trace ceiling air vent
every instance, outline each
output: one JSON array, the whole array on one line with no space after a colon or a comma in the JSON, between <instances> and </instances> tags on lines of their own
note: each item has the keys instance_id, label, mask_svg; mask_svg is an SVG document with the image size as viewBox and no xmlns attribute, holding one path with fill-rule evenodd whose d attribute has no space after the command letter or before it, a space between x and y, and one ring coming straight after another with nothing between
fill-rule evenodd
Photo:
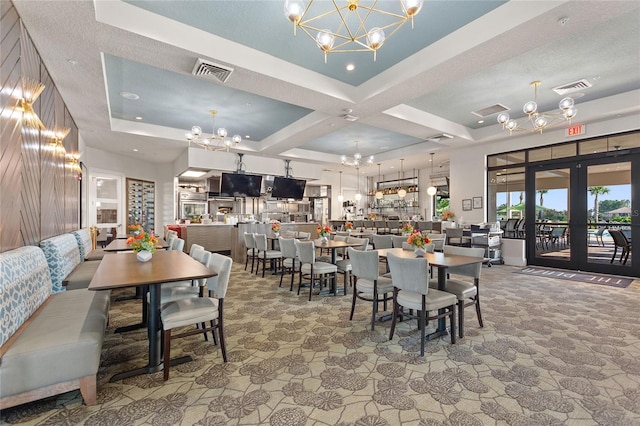
<instances>
[{"instance_id":1,"label":"ceiling air vent","mask_svg":"<svg viewBox=\"0 0 640 426\"><path fill-rule=\"evenodd\" d=\"M350 114L346 114L341 117L347 121L349 121L353 122L359 119L359 117Z\"/></svg>"},{"instance_id":2,"label":"ceiling air vent","mask_svg":"<svg viewBox=\"0 0 640 426\"><path fill-rule=\"evenodd\" d=\"M579 91L583 89L592 87L592 85L587 79L582 79L577 81L559 86L551 89L559 95L563 95Z\"/></svg>"},{"instance_id":3,"label":"ceiling air vent","mask_svg":"<svg viewBox=\"0 0 640 426\"><path fill-rule=\"evenodd\" d=\"M495 114L509 110L509 108L501 104L496 104L491 106L480 109L479 110L473 111L471 113L477 116L482 118Z\"/></svg>"},{"instance_id":4,"label":"ceiling air vent","mask_svg":"<svg viewBox=\"0 0 640 426\"><path fill-rule=\"evenodd\" d=\"M228 79L233 71L233 68L232 68L219 64L199 58L198 58L193 69L192 73L193 75L211 77L217 80L222 83L225 83Z\"/></svg>"}]
</instances>

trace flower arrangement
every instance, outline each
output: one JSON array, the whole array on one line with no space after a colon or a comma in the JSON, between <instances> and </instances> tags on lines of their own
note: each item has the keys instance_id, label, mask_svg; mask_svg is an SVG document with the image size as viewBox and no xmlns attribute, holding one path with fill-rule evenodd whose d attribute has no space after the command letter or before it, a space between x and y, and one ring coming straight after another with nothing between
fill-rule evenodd
<instances>
[{"instance_id":1,"label":"flower arrangement","mask_svg":"<svg viewBox=\"0 0 640 426\"><path fill-rule=\"evenodd\" d=\"M276 234L279 234L281 230L281 226L280 222L276 221L272 223L271 227L271 231Z\"/></svg>"},{"instance_id":2,"label":"flower arrangement","mask_svg":"<svg viewBox=\"0 0 640 426\"><path fill-rule=\"evenodd\" d=\"M407 222L402 226L401 231L403 235L408 235L412 233L414 229L412 225L411 224Z\"/></svg>"},{"instance_id":3,"label":"flower arrangement","mask_svg":"<svg viewBox=\"0 0 640 426\"><path fill-rule=\"evenodd\" d=\"M425 245L431 243L431 240L425 235L418 231L411 233L408 238L407 241L412 247L417 248L424 248Z\"/></svg>"},{"instance_id":4,"label":"flower arrangement","mask_svg":"<svg viewBox=\"0 0 640 426\"><path fill-rule=\"evenodd\" d=\"M317 231L320 237L327 237L329 236L331 231L331 227L324 225L320 226L320 224L317 228Z\"/></svg>"},{"instance_id":5,"label":"flower arrangement","mask_svg":"<svg viewBox=\"0 0 640 426\"><path fill-rule=\"evenodd\" d=\"M132 235L126 240L126 244L136 253L144 250L153 253L156 251L156 245L158 241L157 237L149 233L145 232L141 225L137 222L136 224L128 226L128 230Z\"/></svg>"},{"instance_id":6,"label":"flower arrangement","mask_svg":"<svg viewBox=\"0 0 640 426\"><path fill-rule=\"evenodd\" d=\"M349 231L353 230L354 225L353 224L352 222L347 221L344 226L344 229Z\"/></svg>"},{"instance_id":7,"label":"flower arrangement","mask_svg":"<svg viewBox=\"0 0 640 426\"><path fill-rule=\"evenodd\" d=\"M454 213L449 210L443 212L441 218L443 221L447 221L451 219L455 216Z\"/></svg>"}]
</instances>

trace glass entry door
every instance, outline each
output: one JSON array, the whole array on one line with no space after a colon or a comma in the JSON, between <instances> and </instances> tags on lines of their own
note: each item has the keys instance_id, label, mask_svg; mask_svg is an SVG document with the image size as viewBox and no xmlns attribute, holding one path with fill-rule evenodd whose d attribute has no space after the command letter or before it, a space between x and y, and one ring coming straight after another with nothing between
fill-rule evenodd
<instances>
[{"instance_id":1,"label":"glass entry door","mask_svg":"<svg viewBox=\"0 0 640 426\"><path fill-rule=\"evenodd\" d=\"M640 180L640 156L629 154L565 162L555 162L548 165L540 164L527 167L526 210L526 226L527 256L529 264L576 270L631 276L640 276L640 262L637 255L635 262L631 243L634 238L638 241L640 230L640 192L637 187Z\"/></svg>"}]
</instances>

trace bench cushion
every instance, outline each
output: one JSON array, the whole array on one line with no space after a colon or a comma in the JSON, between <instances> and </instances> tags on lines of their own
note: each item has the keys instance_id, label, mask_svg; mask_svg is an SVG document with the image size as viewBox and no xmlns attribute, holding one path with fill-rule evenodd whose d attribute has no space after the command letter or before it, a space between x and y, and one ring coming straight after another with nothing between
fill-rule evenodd
<instances>
[{"instance_id":1,"label":"bench cushion","mask_svg":"<svg viewBox=\"0 0 640 426\"><path fill-rule=\"evenodd\" d=\"M105 328L107 324L110 291L98 292L81 289L52 295L51 299L24 330L3 356L0 371L0 398L97 374Z\"/></svg>"},{"instance_id":2,"label":"bench cushion","mask_svg":"<svg viewBox=\"0 0 640 426\"><path fill-rule=\"evenodd\" d=\"M48 264L50 271L53 289L53 293L66 291L62 284L65 279L76 267L80 262L80 252L76 238L71 234L63 234L58 236L41 241L40 246L43 251Z\"/></svg>"},{"instance_id":3,"label":"bench cushion","mask_svg":"<svg viewBox=\"0 0 640 426\"><path fill-rule=\"evenodd\" d=\"M100 261L87 261L80 264L65 278L64 283L67 290L73 290L87 288L94 275L96 270L100 264Z\"/></svg>"},{"instance_id":4,"label":"bench cushion","mask_svg":"<svg viewBox=\"0 0 640 426\"><path fill-rule=\"evenodd\" d=\"M52 293L50 273L44 254L40 248L33 246L26 246L0 254L0 348L16 331L38 308Z\"/></svg>"}]
</instances>

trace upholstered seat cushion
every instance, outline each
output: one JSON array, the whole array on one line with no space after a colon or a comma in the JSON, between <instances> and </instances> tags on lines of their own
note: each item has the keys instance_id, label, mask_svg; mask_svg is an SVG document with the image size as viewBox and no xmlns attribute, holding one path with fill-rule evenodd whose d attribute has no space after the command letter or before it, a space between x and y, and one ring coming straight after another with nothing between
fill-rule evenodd
<instances>
[{"instance_id":1,"label":"upholstered seat cushion","mask_svg":"<svg viewBox=\"0 0 640 426\"><path fill-rule=\"evenodd\" d=\"M342 272L347 271L352 271L352 267L351 262L349 259L341 259L336 262L336 264L338 271Z\"/></svg>"},{"instance_id":2,"label":"upholstered seat cushion","mask_svg":"<svg viewBox=\"0 0 640 426\"><path fill-rule=\"evenodd\" d=\"M68 275L64 281L67 290L71 290L84 289L88 288L89 284L93 277L101 261L85 261L85 262L78 264L76 268Z\"/></svg>"},{"instance_id":3,"label":"upholstered seat cushion","mask_svg":"<svg viewBox=\"0 0 640 426\"><path fill-rule=\"evenodd\" d=\"M333 273L337 272L337 266L333 264L324 262L315 262L313 265L313 270L314 274L326 274ZM303 274L307 274L311 272L311 264L302 264L301 270Z\"/></svg>"},{"instance_id":4,"label":"upholstered seat cushion","mask_svg":"<svg viewBox=\"0 0 640 426\"><path fill-rule=\"evenodd\" d=\"M457 300L456 296L450 293L433 289L429 289L426 298L426 311L433 311L457 304ZM417 293L406 290L400 290L397 296L397 300L400 305L406 308L418 310L422 310L422 295Z\"/></svg>"},{"instance_id":5,"label":"upholstered seat cushion","mask_svg":"<svg viewBox=\"0 0 640 426\"><path fill-rule=\"evenodd\" d=\"M317 256L316 258L316 262L318 262L331 263L332 259L331 256L328 256L324 255L322 256ZM343 256L337 255L336 257L336 261L341 261L344 259Z\"/></svg>"},{"instance_id":6,"label":"upholstered seat cushion","mask_svg":"<svg viewBox=\"0 0 640 426\"><path fill-rule=\"evenodd\" d=\"M264 258L268 259L272 259L281 258L283 254L279 251L275 250L268 250L266 251L259 251L257 255L259 258L264 259Z\"/></svg>"},{"instance_id":7,"label":"upholstered seat cushion","mask_svg":"<svg viewBox=\"0 0 640 426\"><path fill-rule=\"evenodd\" d=\"M378 294L390 293L393 292L393 286L391 278L388 278L383 276L379 276L377 280L377 288ZM374 282L367 279L358 279L356 283L356 290L359 292L373 294Z\"/></svg>"},{"instance_id":8,"label":"upholstered seat cushion","mask_svg":"<svg viewBox=\"0 0 640 426\"><path fill-rule=\"evenodd\" d=\"M473 297L477 296L477 290L476 286L472 283L465 281L453 279L449 279L446 283L445 292L453 294L460 300L464 300Z\"/></svg>"},{"instance_id":9,"label":"upholstered seat cushion","mask_svg":"<svg viewBox=\"0 0 640 426\"><path fill-rule=\"evenodd\" d=\"M102 249L97 249L89 252L87 256L85 257L85 261L89 261L102 260L105 254L109 254Z\"/></svg>"},{"instance_id":10,"label":"upholstered seat cushion","mask_svg":"<svg viewBox=\"0 0 640 426\"><path fill-rule=\"evenodd\" d=\"M293 259L289 258L285 258L283 261L283 266L287 268L291 268L293 265ZM295 266L298 267L299 267L300 263L301 262L297 259L295 259Z\"/></svg>"},{"instance_id":11,"label":"upholstered seat cushion","mask_svg":"<svg viewBox=\"0 0 640 426\"><path fill-rule=\"evenodd\" d=\"M92 291L81 289L52 295L46 305L31 321L2 357L2 368L0 368L0 396L4 397L97 374L100 360L103 339L108 317L110 291Z\"/></svg>"},{"instance_id":12,"label":"upholstered seat cushion","mask_svg":"<svg viewBox=\"0 0 640 426\"><path fill-rule=\"evenodd\" d=\"M219 314L218 309L218 299L205 297L196 297L198 298L181 299L164 305L161 310L161 316L163 327L166 330L217 319Z\"/></svg>"}]
</instances>

